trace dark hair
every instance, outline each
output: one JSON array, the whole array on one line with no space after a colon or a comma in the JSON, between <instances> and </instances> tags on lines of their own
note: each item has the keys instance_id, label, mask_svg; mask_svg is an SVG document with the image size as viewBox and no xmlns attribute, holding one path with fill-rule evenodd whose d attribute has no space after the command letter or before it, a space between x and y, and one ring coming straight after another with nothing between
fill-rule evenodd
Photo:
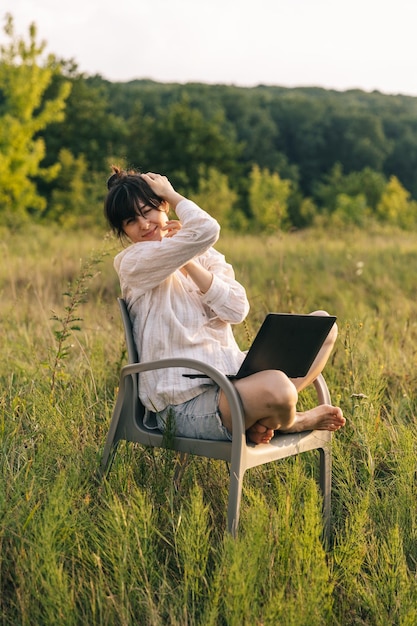
<instances>
[{"instance_id":1,"label":"dark hair","mask_svg":"<svg viewBox=\"0 0 417 626\"><path fill-rule=\"evenodd\" d=\"M140 172L136 170L123 170L116 166L112 166L113 173L107 181L108 192L104 204L104 214L111 228L121 239L124 235L123 226L123 222L127 219L133 217L138 214L143 215L141 206L148 206L159 209L163 199L154 193L151 188L142 177Z\"/></svg>"}]
</instances>

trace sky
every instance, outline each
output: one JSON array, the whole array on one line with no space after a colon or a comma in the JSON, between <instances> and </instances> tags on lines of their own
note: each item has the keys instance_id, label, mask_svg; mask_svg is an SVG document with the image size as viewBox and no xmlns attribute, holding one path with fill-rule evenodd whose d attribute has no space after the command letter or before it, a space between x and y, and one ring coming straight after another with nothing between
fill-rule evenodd
<instances>
[{"instance_id":1,"label":"sky","mask_svg":"<svg viewBox=\"0 0 417 626\"><path fill-rule=\"evenodd\" d=\"M13 16L16 34L27 40L29 23L35 23L39 40L47 41L46 51L66 60L74 59L80 72L90 75L98 74L113 82L147 78L160 82L225 84L250 87L262 84L288 87L315 86L342 91L350 89L417 96L417 0L257 0L72 0L65 2L58 0L0 0L0 44L9 42L4 32L5 15L9 12Z\"/></svg>"}]
</instances>

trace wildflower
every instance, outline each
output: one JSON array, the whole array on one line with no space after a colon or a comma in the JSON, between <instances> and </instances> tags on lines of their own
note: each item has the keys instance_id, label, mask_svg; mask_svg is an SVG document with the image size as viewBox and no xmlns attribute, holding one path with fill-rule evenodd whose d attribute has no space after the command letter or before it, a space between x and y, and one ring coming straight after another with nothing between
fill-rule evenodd
<instances>
[{"instance_id":1,"label":"wildflower","mask_svg":"<svg viewBox=\"0 0 417 626\"><path fill-rule=\"evenodd\" d=\"M364 263L365 262L359 261L356 264L356 275L360 275L363 273Z\"/></svg>"}]
</instances>

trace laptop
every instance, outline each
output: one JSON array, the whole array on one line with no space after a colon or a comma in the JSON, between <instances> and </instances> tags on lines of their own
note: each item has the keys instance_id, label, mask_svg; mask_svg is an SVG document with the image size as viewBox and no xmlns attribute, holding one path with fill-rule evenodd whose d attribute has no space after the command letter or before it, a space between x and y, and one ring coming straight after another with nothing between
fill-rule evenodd
<instances>
[{"instance_id":1,"label":"laptop","mask_svg":"<svg viewBox=\"0 0 417 626\"><path fill-rule=\"evenodd\" d=\"M228 377L233 379L245 377L257 372L269 369L281 370L290 378L304 377L308 372L327 336L336 320L335 316L269 313L262 324L237 374ZM206 376L202 374L184 374L184 376L192 378L201 378Z\"/></svg>"},{"instance_id":2,"label":"laptop","mask_svg":"<svg viewBox=\"0 0 417 626\"><path fill-rule=\"evenodd\" d=\"M243 378L261 370L272 369L281 370L290 378L304 377L308 372L327 336L336 320L335 316L271 313L266 316L235 378Z\"/></svg>"}]
</instances>

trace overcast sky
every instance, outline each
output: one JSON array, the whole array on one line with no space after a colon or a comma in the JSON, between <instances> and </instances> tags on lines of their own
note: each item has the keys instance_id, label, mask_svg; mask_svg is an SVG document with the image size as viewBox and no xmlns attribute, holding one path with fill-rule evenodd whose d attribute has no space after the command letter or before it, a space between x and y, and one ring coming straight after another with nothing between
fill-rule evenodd
<instances>
[{"instance_id":1,"label":"overcast sky","mask_svg":"<svg viewBox=\"0 0 417 626\"><path fill-rule=\"evenodd\" d=\"M27 37L29 23L35 22L39 38L47 41L47 51L65 59L75 59L80 71L89 75L97 73L112 81L125 81L137 78L149 78L163 82L192 82L218 83L252 86L260 84L289 86L318 86L343 90L354 88L417 96L417 0L222 0L68 0L0 0L2 24L0 42L7 42L3 29L6 12L12 13L17 34Z\"/></svg>"}]
</instances>

